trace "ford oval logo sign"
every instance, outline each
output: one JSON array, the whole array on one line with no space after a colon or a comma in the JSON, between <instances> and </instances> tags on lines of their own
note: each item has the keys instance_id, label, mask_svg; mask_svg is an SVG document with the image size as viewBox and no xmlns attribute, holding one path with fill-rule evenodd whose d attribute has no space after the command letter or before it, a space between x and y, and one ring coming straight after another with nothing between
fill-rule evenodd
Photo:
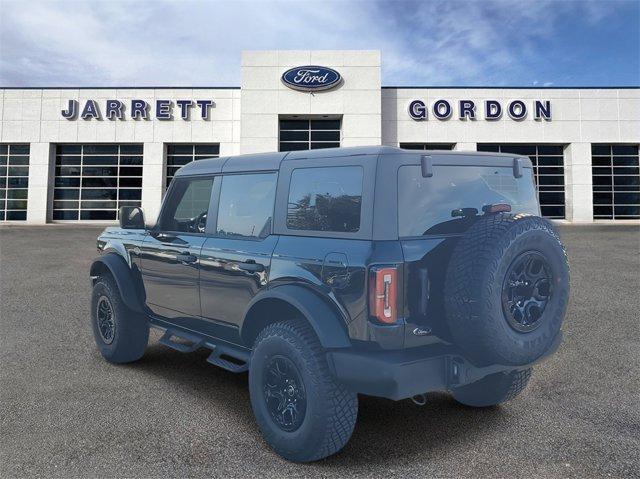
<instances>
[{"instance_id":1,"label":"ford oval logo sign","mask_svg":"<svg viewBox=\"0 0 640 479\"><path fill-rule=\"evenodd\" d=\"M302 91L318 91L330 89L338 85L341 81L341 75L336 71L332 69L320 66L300 66L288 70L282 74L282 82L290 88Z\"/></svg>"}]
</instances>

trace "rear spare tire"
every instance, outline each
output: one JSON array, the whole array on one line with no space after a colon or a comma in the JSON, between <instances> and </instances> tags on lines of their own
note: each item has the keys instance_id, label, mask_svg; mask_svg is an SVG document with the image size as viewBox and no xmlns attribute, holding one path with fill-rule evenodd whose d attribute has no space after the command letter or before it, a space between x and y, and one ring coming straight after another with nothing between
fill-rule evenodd
<instances>
[{"instance_id":1,"label":"rear spare tire","mask_svg":"<svg viewBox=\"0 0 640 479\"><path fill-rule=\"evenodd\" d=\"M569 294L569 269L565 250L550 222L540 217L505 214L485 215L476 222L454 248L445 281L445 307L452 337L468 358L478 365L499 364L520 366L533 362L549 350L558 335L565 315Z\"/></svg>"}]
</instances>

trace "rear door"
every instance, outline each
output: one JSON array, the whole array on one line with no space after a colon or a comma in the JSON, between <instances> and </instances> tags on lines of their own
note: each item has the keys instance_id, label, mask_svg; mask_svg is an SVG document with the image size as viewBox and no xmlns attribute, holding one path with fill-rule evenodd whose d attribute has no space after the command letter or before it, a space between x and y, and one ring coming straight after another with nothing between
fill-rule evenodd
<instances>
[{"instance_id":1,"label":"rear door","mask_svg":"<svg viewBox=\"0 0 640 479\"><path fill-rule=\"evenodd\" d=\"M158 224L145 239L141 246L140 260L141 269L148 307L157 315L169 319L198 317L201 313L198 283L199 278L200 253L205 240L205 233L214 177L174 178L163 208Z\"/></svg>"},{"instance_id":2,"label":"rear door","mask_svg":"<svg viewBox=\"0 0 640 479\"><path fill-rule=\"evenodd\" d=\"M201 251L200 294L203 317L234 327L239 325L249 303L256 294L267 286L272 254L279 238L272 234L272 224L277 178L277 172L254 172L251 173L227 174L222 177L220 186L214 194L218 198L216 220L213 226L212 236L206 240Z\"/></svg>"},{"instance_id":3,"label":"rear door","mask_svg":"<svg viewBox=\"0 0 640 479\"><path fill-rule=\"evenodd\" d=\"M275 224L275 231L281 236L273 256L270 281L289 283L294 280L319 290L324 295L328 293L347 316L354 320L366 318L366 273L367 263L372 254L372 230L374 183L377 156L357 155L357 156L283 160L280 171L280 184L277 201ZM351 323L356 329L362 330L355 321Z\"/></svg>"}]
</instances>

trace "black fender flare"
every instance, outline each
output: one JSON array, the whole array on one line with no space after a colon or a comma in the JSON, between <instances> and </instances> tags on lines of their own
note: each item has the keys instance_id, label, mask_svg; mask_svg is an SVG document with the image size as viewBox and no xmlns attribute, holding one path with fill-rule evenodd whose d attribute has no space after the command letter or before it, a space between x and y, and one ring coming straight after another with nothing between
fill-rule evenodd
<instances>
[{"instance_id":1,"label":"black fender flare","mask_svg":"<svg viewBox=\"0 0 640 479\"><path fill-rule=\"evenodd\" d=\"M106 268L111 274L115 281L123 300L127 307L139 313L143 313L144 310L138 294L138 289L134 281L132 273L124 259L118 253L107 253L95 259L92 264L90 270L91 277L99 276L101 269Z\"/></svg>"},{"instance_id":2,"label":"black fender flare","mask_svg":"<svg viewBox=\"0 0 640 479\"><path fill-rule=\"evenodd\" d=\"M273 299L284 301L299 311L314 330L324 348L344 348L351 347L351 342L348 335L346 323L341 315L316 293L305 287L297 285L290 284L280 286L264 291L253 298L246 309L240 329L240 336L247 344L253 341L247 341L248 332L255 321L251 319L252 310L266 300Z\"/></svg>"}]
</instances>

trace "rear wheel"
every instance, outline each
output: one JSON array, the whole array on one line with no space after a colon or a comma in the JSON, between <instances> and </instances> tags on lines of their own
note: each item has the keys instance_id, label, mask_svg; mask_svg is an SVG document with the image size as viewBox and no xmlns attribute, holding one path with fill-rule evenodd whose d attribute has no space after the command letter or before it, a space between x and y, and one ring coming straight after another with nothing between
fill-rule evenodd
<instances>
[{"instance_id":1,"label":"rear wheel","mask_svg":"<svg viewBox=\"0 0 640 479\"><path fill-rule=\"evenodd\" d=\"M531 376L532 369L493 374L473 383L454 389L451 392L455 399L462 404L473 407L485 407L494 406L503 403L512 399L519 395L525 388Z\"/></svg>"},{"instance_id":2,"label":"rear wheel","mask_svg":"<svg viewBox=\"0 0 640 479\"><path fill-rule=\"evenodd\" d=\"M250 363L249 384L252 407L259 427L266 441L275 451L286 459L298 462L308 462L318 460L336 453L347 443L353 431L357 415L357 395L338 383L329 371L324 350L311 327L303 321L285 321L269 325L261 332L256 340Z\"/></svg>"},{"instance_id":3,"label":"rear wheel","mask_svg":"<svg viewBox=\"0 0 640 479\"><path fill-rule=\"evenodd\" d=\"M115 282L110 276L102 276L97 279L92 291L91 308L92 327L95 341L102 355L107 361L115 363L126 363L136 361L142 357L148 343L149 327L147 320L144 316L133 311L125 305Z\"/></svg>"}]
</instances>

